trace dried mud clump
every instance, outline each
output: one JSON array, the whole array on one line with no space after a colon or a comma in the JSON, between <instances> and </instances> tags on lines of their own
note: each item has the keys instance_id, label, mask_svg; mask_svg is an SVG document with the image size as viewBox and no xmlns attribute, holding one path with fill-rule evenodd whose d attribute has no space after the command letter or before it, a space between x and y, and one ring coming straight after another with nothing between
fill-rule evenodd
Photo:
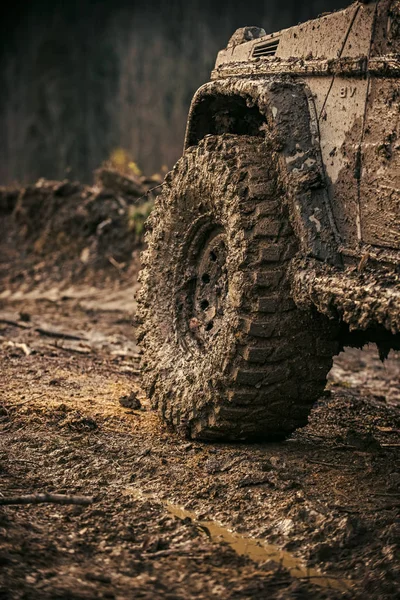
<instances>
[{"instance_id":1,"label":"dried mud clump","mask_svg":"<svg viewBox=\"0 0 400 600\"><path fill-rule=\"evenodd\" d=\"M68 180L61 182L42 179L36 183L22 188L0 188L0 212L3 221L4 235L2 240L4 260L0 264L0 278L5 278L8 287L25 281L37 283L50 273L54 280L75 280L83 276L98 280L105 276L115 277L137 264L136 255L143 242L143 224L152 208L155 194L160 186L159 180L125 176L111 169L99 169L96 173L96 181L92 187ZM14 265L13 274L7 275L5 265L11 259Z\"/></svg>"}]
</instances>

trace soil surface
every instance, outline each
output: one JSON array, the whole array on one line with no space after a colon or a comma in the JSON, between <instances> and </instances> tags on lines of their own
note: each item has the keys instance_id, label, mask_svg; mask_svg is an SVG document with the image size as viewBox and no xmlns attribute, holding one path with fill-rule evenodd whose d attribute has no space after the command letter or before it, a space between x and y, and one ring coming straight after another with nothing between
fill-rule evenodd
<instances>
[{"instance_id":1,"label":"soil surface","mask_svg":"<svg viewBox=\"0 0 400 600\"><path fill-rule=\"evenodd\" d=\"M308 425L284 442L271 444L207 444L181 439L162 424L143 395L135 331L137 252L141 242L139 226L146 210L117 192L103 193L44 183L23 191L1 193L0 284L0 600L131 598L211 599L296 598L397 598L400 573L400 473L400 355L392 352L382 364L374 346L363 351L347 350L336 358L326 390L314 406ZM53 503L4 505L7 499L40 493L85 497L86 505ZM35 215L44 193L50 205L42 221ZM81 199L88 214L81 213Z\"/></svg>"},{"instance_id":2,"label":"soil surface","mask_svg":"<svg viewBox=\"0 0 400 600\"><path fill-rule=\"evenodd\" d=\"M0 598L75 598L395 598L398 590L400 481L399 356L394 354L382 365L374 349L346 351L336 359L325 394L315 405L309 424L284 443L257 445L189 443L167 430L151 410L140 389L139 354L134 340L135 286L117 286L100 289L83 287L3 293L0 315L0 349L2 366L0 462L1 498L44 492L92 497L90 506L48 504L0 506Z\"/></svg>"}]
</instances>

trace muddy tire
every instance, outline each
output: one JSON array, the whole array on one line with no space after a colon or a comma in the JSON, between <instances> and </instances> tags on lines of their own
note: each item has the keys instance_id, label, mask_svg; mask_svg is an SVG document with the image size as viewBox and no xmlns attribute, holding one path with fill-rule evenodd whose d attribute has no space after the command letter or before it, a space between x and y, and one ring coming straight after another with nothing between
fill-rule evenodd
<instances>
[{"instance_id":1,"label":"muddy tire","mask_svg":"<svg viewBox=\"0 0 400 600\"><path fill-rule=\"evenodd\" d=\"M139 298L139 336L143 351L143 379L146 392L164 420L189 437L210 440L281 439L305 424L312 405L323 391L336 347L328 321L319 315L299 310L291 299L288 267L297 250L297 243L288 218L284 191L281 187L278 160L266 141L255 137L225 135L206 137L198 146L188 149L168 177L148 224L147 249L143 256L142 286Z\"/></svg>"}]
</instances>

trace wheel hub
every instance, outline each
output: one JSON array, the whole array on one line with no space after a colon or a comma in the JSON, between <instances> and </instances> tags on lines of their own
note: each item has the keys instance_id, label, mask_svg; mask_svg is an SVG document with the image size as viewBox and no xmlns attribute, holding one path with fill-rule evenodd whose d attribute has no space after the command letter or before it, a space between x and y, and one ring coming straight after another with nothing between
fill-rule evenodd
<instances>
[{"instance_id":1,"label":"wheel hub","mask_svg":"<svg viewBox=\"0 0 400 600\"><path fill-rule=\"evenodd\" d=\"M192 308L189 325L190 329L197 339L204 341L212 339L220 330L228 288L228 282L226 264L226 255L227 255L225 234L220 231L215 232L209 234L197 256L196 267L196 277L191 304Z\"/></svg>"}]
</instances>

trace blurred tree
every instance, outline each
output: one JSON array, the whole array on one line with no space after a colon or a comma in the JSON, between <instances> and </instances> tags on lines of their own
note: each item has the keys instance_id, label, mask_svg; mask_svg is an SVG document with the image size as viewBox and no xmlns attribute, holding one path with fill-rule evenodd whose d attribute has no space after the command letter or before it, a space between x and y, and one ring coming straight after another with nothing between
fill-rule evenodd
<instances>
[{"instance_id":1,"label":"blurred tree","mask_svg":"<svg viewBox=\"0 0 400 600\"><path fill-rule=\"evenodd\" d=\"M0 34L2 41L0 57L0 184L32 181L41 176L58 179L66 176L91 182L92 171L118 147L125 148L143 170L149 174L160 169L163 164L172 165L181 153L186 117L192 95L198 87L208 79L217 53L237 27L254 24L273 31L316 16L319 12L342 7L345 0L313 0L309 2L266 0L222 0L217 3L213 0L171 1L86 0L66 2L43 0L16 1L11 5L2 5L0 19Z\"/></svg>"}]
</instances>

